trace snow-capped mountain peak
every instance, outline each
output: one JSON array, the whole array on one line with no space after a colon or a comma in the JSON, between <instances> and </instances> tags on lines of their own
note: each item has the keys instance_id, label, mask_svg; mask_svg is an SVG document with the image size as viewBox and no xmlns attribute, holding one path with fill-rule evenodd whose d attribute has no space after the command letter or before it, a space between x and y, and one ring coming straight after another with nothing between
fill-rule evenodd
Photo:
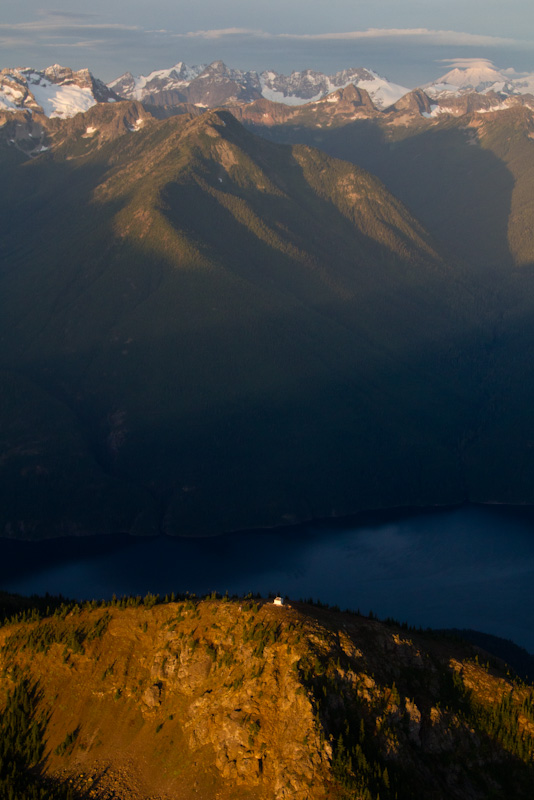
<instances>
[{"instance_id":1,"label":"snow-capped mountain peak","mask_svg":"<svg viewBox=\"0 0 534 800\"><path fill-rule=\"evenodd\" d=\"M189 66L181 61L168 68L155 70L144 76L135 76L129 71L106 86L86 69L74 71L57 63L41 71L29 68L5 69L0 72L0 111L6 112L21 110L44 114L49 117L67 118L87 110L97 103L124 99L142 102L150 106L174 106L183 103L205 108L247 104L262 99L290 106L298 106L319 101L351 86L366 93L376 111L401 110L412 113L432 114L429 102L408 95L414 91L385 79L371 69L351 68L329 75L310 69L294 71L288 76L269 69L260 73L230 68L220 59L208 65ZM499 70L487 59L460 59L451 63L451 69L436 80L421 89L443 110L454 107L454 113L467 113L467 108L486 108L487 104L481 100L489 99L492 109L509 107L501 104L508 97L516 96L517 102L532 102L520 95L534 94L534 74L520 74L511 69ZM406 96L404 106L397 105Z\"/></svg>"},{"instance_id":2,"label":"snow-capped mountain peak","mask_svg":"<svg viewBox=\"0 0 534 800\"><path fill-rule=\"evenodd\" d=\"M463 59L452 63L452 69L436 80L422 87L428 95L435 98L441 96L465 94L471 92L482 94L489 92L502 93L509 95L528 93L534 91L534 75L521 75L512 70L500 70L495 67L492 62L485 59Z\"/></svg>"},{"instance_id":3,"label":"snow-capped mountain peak","mask_svg":"<svg viewBox=\"0 0 534 800\"><path fill-rule=\"evenodd\" d=\"M163 91L175 91L187 86L206 69L205 65L189 67L181 61L170 68L153 71L146 76L134 77L130 71L111 82L107 87L122 97L135 100L143 100L149 95Z\"/></svg>"},{"instance_id":4,"label":"snow-capped mountain peak","mask_svg":"<svg viewBox=\"0 0 534 800\"><path fill-rule=\"evenodd\" d=\"M362 68L355 68L343 70L333 75L328 75L309 69L293 72L288 77L272 70L267 70L259 74L253 71L246 72L229 68L220 59L207 66L188 68L181 62L169 70L158 70L147 76L133 77L130 72L108 85L124 98L162 104L173 102L188 102L208 107L237 102L251 102L261 97L288 105L300 105L316 101L337 90L352 84L367 91L378 108L384 108L392 104L409 91L407 88L391 83L370 70Z\"/></svg>"},{"instance_id":5,"label":"snow-capped mountain peak","mask_svg":"<svg viewBox=\"0 0 534 800\"><path fill-rule=\"evenodd\" d=\"M456 66L438 80L442 83L453 85L459 88L466 88L478 91L482 88L498 83L506 83L507 79L501 72L496 69L488 61L482 60L464 68Z\"/></svg>"},{"instance_id":6,"label":"snow-capped mountain peak","mask_svg":"<svg viewBox=\"0 0 534 800\"><path fill-rule=\"evenodd\" d=\"M0 109L13 111L23 109L44 113L48 117L68 118L80 112L86 111L98 102L112 102L119 98L103 82L95 78L87 68L75 72L69 68L56 64L41 71L26 68L8 69L0 71Z\"/></svg>"}]
</instances>

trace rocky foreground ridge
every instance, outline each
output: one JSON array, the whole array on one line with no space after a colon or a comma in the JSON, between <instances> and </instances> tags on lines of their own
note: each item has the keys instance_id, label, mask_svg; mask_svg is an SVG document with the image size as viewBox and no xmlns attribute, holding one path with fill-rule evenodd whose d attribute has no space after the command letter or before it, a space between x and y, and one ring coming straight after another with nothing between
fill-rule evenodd
<instances>
[{"instance_id":1,"label":"rocky foreground ridge","mask_svg":"<svg viewBox=\"0 0 534 800\"><path fill-rule=\"evenodd\" d=\"M191 797L251 800L337 798L447 798L530 797L534 776L534 688L510 676L505 667L468 645L354 614L297 603L280 607L261 599L159 599L150 596L103 605L58 606L53 614L42 618L28 613L0 628L2 759L0 763L0 785L14 797L38 797L36 786L44 781L50 797L179 800Z\"/></svg>"}]
</instances>

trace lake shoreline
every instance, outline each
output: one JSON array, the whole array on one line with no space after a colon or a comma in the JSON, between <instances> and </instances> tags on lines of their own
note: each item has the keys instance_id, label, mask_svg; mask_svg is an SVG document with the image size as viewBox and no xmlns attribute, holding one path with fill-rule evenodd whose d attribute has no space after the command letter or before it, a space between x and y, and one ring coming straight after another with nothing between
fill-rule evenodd
<instances>
[{"instance_id":1,"label":"lake shoreline","mask_svg":"<svg viewBox=\"0 0 534 800\"><path fill-rule=\"evenodd\" d=\"M124 533L32 541L0 538L0 589L25 596L49 594L81 600L152 594L193 593L199 596L215 591L221 594L273 593L296 598L316 598L325 603L404 620L417 627L470 628L511 639L534 653L534 632L529 621L534 617L534 509L529 506L466 504L459 506L374 511L347 518L329 518L291 526L232 533L210 537L136 537Z\"/></svg>"},{"instance_id":2,"label":"lake shoreline","mask_svg":"<svg viewBox=\"0 0 534 800\"><path fill-rule=\"evenodd\" d=\"M212 539L237 534L258 535L264 532L278 532L299 530L309 526L343 528L350 526L358 527L368 524L380 524L389 517L397 519L422 514L467 508L501 508L505 513L532 514L534 519L534 504L512 504L499 501L486 501L482 502L466 500L455 503L437 503L430 505L406 505L367 509L344 515L311 516L294 521L250 527L237 527L216 531L167 533L161 529L153 534L132 533L128 530L112 530L101 532L78 530L66 535L53 532L41 537L23 536L0 536L0 544L4 542L21 542L34 543L83 539L106 539L110 537L124 537L134 540L187 539Z\"/></svg>"}]
</instances>

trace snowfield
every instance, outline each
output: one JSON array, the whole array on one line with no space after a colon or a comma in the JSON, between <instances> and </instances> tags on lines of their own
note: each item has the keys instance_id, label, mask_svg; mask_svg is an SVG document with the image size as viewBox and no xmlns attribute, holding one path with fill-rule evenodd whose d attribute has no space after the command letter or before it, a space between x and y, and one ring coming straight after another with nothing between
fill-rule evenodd
<instances>
[{"instance_id":1,"label":"snowfield","mask_svg":"<svg viewBox=\"0 0 534 800\"><path fill-rule=\"evenodd\" d=\"M55 117L65 119L71 117L80 112L85 112L97 103L90 88L83 88L76 85L59 85L51 83L37 75L35 77L39 79L38 83L29 82L29 88L36 101L43 109L44 114L51 118Z\"/></svg>"},{"instance_id":2,"label":"snowfield","mask_svg":"<svg viewBox=\"0 0 534 800\"><path fill-rule=\"evenodd\" d=\"M83 85L83 81L89 74L87 70L82 70L83 76L78 85L75 79L79 74L70 72L72 79L55 82L47 77L44 73L27 68L21 68L12 70L4 70L0 75L0 109L14 111L19 109L34 110L39 105L47 117L65 119L86 111L97 103L93 90L92 85ZM63 79L65 71L60 67L56 68L63 72Z\"/></svg>"}]
</instances>

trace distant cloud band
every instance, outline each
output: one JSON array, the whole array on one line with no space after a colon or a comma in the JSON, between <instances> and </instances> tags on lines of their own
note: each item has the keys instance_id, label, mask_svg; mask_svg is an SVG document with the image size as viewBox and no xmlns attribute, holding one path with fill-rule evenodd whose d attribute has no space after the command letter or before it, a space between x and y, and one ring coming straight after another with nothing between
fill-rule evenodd
<instances>
[{"instance_id":1,"label":"distant cloud band","mask_svg":"<svg viewBox=\"0 0 534 800\"><path fill-rule=\"evenodd\" d=\"M267 38L276 38L277 35L266 33L260 30L233 27L231 28L192 31L184 34L181 33L173 34L176 38L191 38L218 39L234 36L256 37Z\"/></svg>"},{"instance_id":2,"label":"distant cloud band","mask_svg":"<svg viewBox=\"0 0 534 800\"><path fill-rule=\"evenodd\" d=\"M319 42L352 41L380 39L414 40L423 41L430 44L484 46L511 46L525 44L521 40L446 30L434 30L423 28L372 28L357 31L301 34L297 33L271 33L260 30L235 27L192 31L184 33L178 33L167 30L144 30L137 26L118 23L97 23L89 15L63 14L42 14L41 17L32 21L10 24L0 24L0 37L4 36L4 43L16 43L17 34L28 36L29 34L40 35L72 36L84 40L92 35L100 35L129 32L147 36L159 35L175 39L193 39L216 40L234 37L248 39L258 38L272 40L314 41Z\"/></svg>"},{"instance_id":3,"label":"distant cloud band","mask_svg":"<svg viewBox=\"0 0 534 800\"><path fill-rule=\"evenodd\" d=\"M274 34L258 30L238 28L219 29L194 31L183 34L173 34L177 38L191 38L220 39L228 37L255 37L269 39L281 39L301 41L345 41L394 38L399 39L419 39L433 44L454 45L489 46L505 45L509 46L525 44L515 39L445 30L434 30L423 28L399 29L387 28L372 28L362 31L335 32L312 34L278 33Z\"/></svg>"},{"instance_id":4,"label":"distant cloud band","mask_svg":"<svg viewBox=\"0 0 534 800\"><path fill-rule=\"evenodd\" d=\"M124 68L150 71L159 63L176 63L177 58L191 59L191 63L202 63L231 54L241 57L241 66L250 65L258 52L264 62L281 62L286 65L283 69L292 69L305 59L311 66L329 63L321 69L336 70L365 56L371 68L378 68L376 61L384 63L383 70L392 71L391 62L410 63L408 71L421 71L412 54L425 52L425 60L435 61L442 55L493 55L500 50L499 60L505 53L508 63L513 63L515 54L527 53L528 70L534 45L531 41L458 31L421 28L370 28L363 30L312 33L270 32L257 28L237 26L188 31L182 17L182 30L160 27L159 20L152 18L144 25L133 24L138 20L133 16L122 17L115 22L113 17L100 13L44 10L33 17L0 24L0 69L27 62L36 67L48 65L52 51L67 53L70 65L98 65L99 77L103 66L109 78L114 77ZM405 85L415 85L419 79L411 76L402 79Z\"/></svg>"},{"instance_id":5,"label":"distant cloud band","mask_svg":"<svg viewBox=\"0 0 534 800\"><path fill-rule=\"evenodd\" d=\"M78 31L107 30L124 30L128 31L137 30L141 30L138 26L126 25L118 23L108 23L104 24L92 23L76 23L70 20L55 21L54 18L44 22L39 20L29 22L8 24L0 23L0 31L20 32L55 32Z\"/></svg>"}]
</instances>

